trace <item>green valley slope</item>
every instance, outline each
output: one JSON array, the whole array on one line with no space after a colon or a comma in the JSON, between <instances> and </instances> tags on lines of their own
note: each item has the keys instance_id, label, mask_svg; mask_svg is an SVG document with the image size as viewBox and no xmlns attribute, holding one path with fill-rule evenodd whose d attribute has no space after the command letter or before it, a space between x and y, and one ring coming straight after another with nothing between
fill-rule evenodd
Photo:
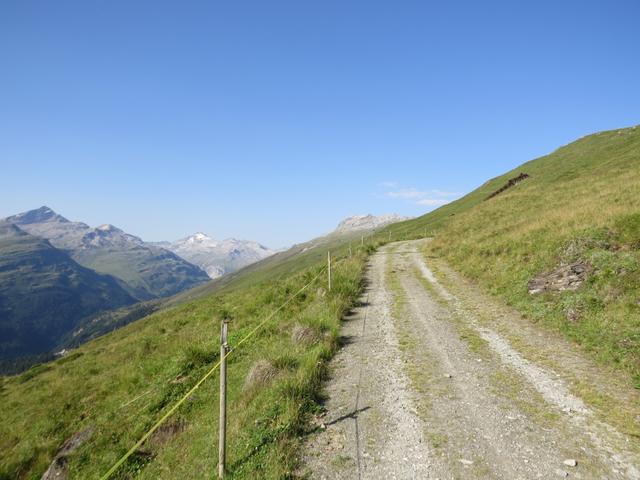
<instances>
[{"instance_id":1,"label":"green valley slope","mask_svg":"<svg viewBox=\"0 0 640 480\"><path fill-rule=\"evenodd\" d=\"M182 296L164 309L83 345L62 359L35 367L19 376L1 379L0 398L4 406L4 421L0 426L0 478L39 478L65 441L78 432L92 432L90 439L63 463L72 478L99 478L127 449L203 375L218 358L219 321L224 316L232 316L230 342L232 346L307 282L320 275L311 285L230 357L229 372L229 470L236 478L282 478L295 467L297 436L303 431L311 414L319 409L321 383L326 373L326 362L338 346L340 317L358 299L367 246L354 249L352 258L346 258L347 243L336 239L327 244L285 255L278 261L266 261L220 284L214 292L199 290L192 298ZM217 384L212 377L145 446L127 461L114 478L126 478L138 474L142 478L167 478L166 471L172 471L171 478L198 479L215 470L212 437L218 423L213 406L217 401ZM336 261L331 292L326 292L326 274L323 270L328 245L333 248Z\"/></svg>"},{"instance_id":2,"label":"green valley slope","mask_svg":"<svg viewBox=\"0 0 640 480\"><path fill-rule=\"evenodd\" d=\"M99 274L78 264L64 252L55 248L46 240L30 235L13 225L0 223L0 339L0 358L8 359L20 356L45 352L57 346L62 337L78 325L85 318L100 311L131 304L135 301L114 277Z\"/></svg>"}]
</instances>

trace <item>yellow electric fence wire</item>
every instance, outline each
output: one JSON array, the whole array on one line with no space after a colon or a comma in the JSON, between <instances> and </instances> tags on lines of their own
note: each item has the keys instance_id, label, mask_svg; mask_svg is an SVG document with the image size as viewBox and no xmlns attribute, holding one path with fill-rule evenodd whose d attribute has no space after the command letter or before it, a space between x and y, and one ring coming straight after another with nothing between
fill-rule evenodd
<instances>
[{"instance_id":1,"label":"yellow electric fence wire","mask_svg":"<svg viewBox=\"0 0 640 480\"><path fill-rule=\"evenodd\" d=\"M311 285L326 270L326 266L323 266L317 275L299 290L291 296L238 342L233 350L229 350L180 400L157 421L107 472L102 476L100 480L107 480L153 433L168 418L196 391L207 378L209 378L220 365L223 359L227 357L236 349L251 337L266 323L270 320L296 297Z\"/></svg>"}]
</instances>

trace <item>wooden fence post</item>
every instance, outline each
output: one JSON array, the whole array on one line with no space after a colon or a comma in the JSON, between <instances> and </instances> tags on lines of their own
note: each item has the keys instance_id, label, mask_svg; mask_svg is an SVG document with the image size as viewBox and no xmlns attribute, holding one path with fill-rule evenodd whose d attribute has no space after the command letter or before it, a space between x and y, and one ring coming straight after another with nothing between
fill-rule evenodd
<instances>
[{"instance_id":1,"label":"wooden fence post","mask_svg":"<svg viewBox=\"0 0 640 480\"><path fill-rule=\"evenodd\" d=\"M225 475L226 449L226 388L227 384L226 367L226 355L228 351L227 335L228 331L228 319L224 318L221 327L220 360L220 384L219 407L219 451L218 474L218 479L223 479Z\"/></svg>"},{"instance_id":2,"label":"wooden fence post","mask_svg":"<svg viewBox=\"0 0 640 480\"><path fill-rule=\"evenodd\" d=\"M331 291L331 258L330 251L328 251L327 255L328 269L327 267L328 273L328 291Z\"/></svg>"}]
</instances>

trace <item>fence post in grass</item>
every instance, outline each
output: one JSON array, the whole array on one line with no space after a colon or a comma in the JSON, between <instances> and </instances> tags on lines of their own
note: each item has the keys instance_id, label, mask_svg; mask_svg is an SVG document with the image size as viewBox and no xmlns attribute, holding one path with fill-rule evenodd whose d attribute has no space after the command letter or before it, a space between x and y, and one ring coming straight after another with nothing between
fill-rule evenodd
<instances>
[{"instance_id":1,"label":"fence post in grass","mask_svg":"<svg viewBox=\"0 0 640 480\"><path fill-rule=\"evenodd\" d=\"M227 335L228 331L228 318L224 318L222 322L221 329L220 358L220 383L219 406L219 451L218 474L218 479L223 479L225 475L226 447L226 388L227 384L226 371L226 355L228 351Z\"/></svg>"},{"instance_id":2,"label":"fence post in grass","mask_svg":"<svg viewBox=\"0 0 640 480\"><path fill-rule=\"evenodd\" d=\"M364 235L362 235L361 238L361 246L364 246Z\"/></svg>"},{"instance_id":3,"label":"fence post in grass","mask_svg":"<svg viewBox=\"0 0 640 480\"><path fill-rule=\"evenodd\" d=\"M353 257L352 256L352 250L351 243L349 243L349 258Z\"/></svg>"},{"instance_id":4,"label":"fence post in grass","mask_svg":"<svg viewBox=\"0 0 640 480\"><path fill-rule=\"evenodd\" d=\"M331 291L331 258L330 251L328 251L327 255L327 259L328 265L327 263L328 279L328 291Z\"/></svg>"},{"instance_id":5,"label":"fence post in grass","mask_svg":"<svg viewBox=\"0 0 640 480\"><path fill-rule=\"evenodd\" d=\"M388 234L388 240L390 243L391 239L391 231L389 231Z\"/></svg>"}]
</instances>

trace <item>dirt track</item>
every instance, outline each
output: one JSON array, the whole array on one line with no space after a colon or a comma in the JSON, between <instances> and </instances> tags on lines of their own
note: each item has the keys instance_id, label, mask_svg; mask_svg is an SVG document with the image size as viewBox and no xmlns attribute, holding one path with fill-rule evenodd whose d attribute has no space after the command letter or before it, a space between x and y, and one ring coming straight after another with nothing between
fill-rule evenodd
<instances>
[{"instance_id":1,"label":"dirt track","mask_svg":"<svg viewBox=\"0 0 640 480\"><path fill-rule=\"evenodd\" d=\"M310 437L304 449L304 470L311 478L396 479L424 478L453 479L481 478L500 479L572 478L595 479L640 479L640 457L636 443L608 424L572 391L570 380L574 374L594 382L606 383L610 379L561 339L539 331L498 309L491 309L492 301L443 268L440 273L452 287L439 282L420 251L421 241L389 244L373 256L367 274L368 285L361 304L343 324L343 347L333 361L333 377L327 385L326 415L319 419L320 429ZM634 392L624 392L613 384L599 387L615 389L622 405L638 402ZM543 354L561 357L564 370L550 367ZM509 329L516 329L528 340L516 343ZM481 321L488 314L492 321Z\"/></svg>"}]
</instances>

